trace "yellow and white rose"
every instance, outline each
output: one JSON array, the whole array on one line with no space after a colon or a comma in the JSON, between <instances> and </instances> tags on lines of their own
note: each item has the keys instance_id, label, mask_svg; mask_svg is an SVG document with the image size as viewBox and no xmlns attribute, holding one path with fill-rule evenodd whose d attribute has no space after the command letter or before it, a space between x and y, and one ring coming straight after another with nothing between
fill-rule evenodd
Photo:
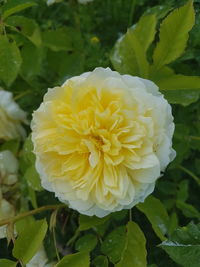
<instances>
[{"instance_id":1,"label":"yellow and white rose","mask_svg":"<svg viewBox=\"0 0 200 267\"><path fill-rule=\"evenodd\" d=\"M112 212L130 208L142 201L154 190L155 182L175 155L172 145L172 137L174 130L174 126L171 107L159 91L157 86L151 81L127 75L122 75L109 69L97 68L92 72L88 72L68 80L60 87L49 89L45 96L43 102L33 115L32 126L32 137L36 159L36 169L40 175L43 187L50 191L53 191L60 200L83 214L102 217Z\"/></svg>"}]
</instances>

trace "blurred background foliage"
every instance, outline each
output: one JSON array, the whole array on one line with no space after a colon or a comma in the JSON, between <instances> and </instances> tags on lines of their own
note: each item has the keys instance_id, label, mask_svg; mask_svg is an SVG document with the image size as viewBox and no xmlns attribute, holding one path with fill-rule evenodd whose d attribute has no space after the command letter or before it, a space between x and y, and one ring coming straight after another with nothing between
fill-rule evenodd
<instances>
[{"instance_id":1,"label":"blurred background foliage","mask_svg":"<svg viewBox=\"0 0 200 267\"><path fill-rule=\"evenodd\" d=\"M161 179L157 182L154 194L144 204L140 204L130 212L126 210L114 213L102 219L80 215L75 211L64 208L55 212L47 211L37 214L37 229L41 229L40 242L27 252L26 243L7 246L6 238L1 240L0 258L19 259L25 264L41 243L47 230L45 222L40 220L45 217L51 226L43 242L50 262L56 261L56 257L64 257L57 266L89 266L89 251L91 266L102 267L112 266L143 267L158 267L175 266L200 267L200 212L199 208L200 164L200 61L200 0L193 1L196 16L194 25L192 2L171 0L98 0L82 5L75 0L61 1L48 6L45 0L9 0L0 2L0 86L14 94L14 98L27 113L30 121L33 110L37 109L47 89L63 83L67 78L98 67L110 67L122 73L137 75L155 81L172 105L176 126L174 138L174 147L178 156L170 165ZM20 160L19 188L21 196L16 205L16 211L25 211L49 204L54 205L60 202L50 193L42 190L39 179L34 167L35 158L32 152L30 137L23 143L17 140L5 142L0 146L1 150L10 149ZM185 11L171 21L171 36L165 35L159 53L157 45L163 21L171 11L186 4ZM167 53L166 46L176 48L175 54L169 56L160 64L160 53ZM17 228L22 230L30 223L29 231L36 226L27 221L18 224ZM29 256L22 259L18 249L20 245ZM145 257L144 235L146 239L147 255L147 264L141 260ZM142 42L144 51L137 44L137 38ZM128 222L131 218L140 226L141 231L136 224ZM131 242L135 239L141 240L137 245ZM8 266L0 259L0 267ZM74 258L69 258L69 253L76 253ZM141 264L133 263L136 257ZM187 34L190 30L189 39L187 43ZM33 237L31 234L29 238L30 243Z\"/></svg>"}]
</instances>

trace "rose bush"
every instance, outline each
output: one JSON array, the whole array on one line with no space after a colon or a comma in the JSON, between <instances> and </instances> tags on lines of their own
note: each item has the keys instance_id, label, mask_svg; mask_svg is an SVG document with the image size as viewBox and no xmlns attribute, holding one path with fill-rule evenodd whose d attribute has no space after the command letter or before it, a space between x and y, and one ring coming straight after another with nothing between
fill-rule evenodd
<instances>
[{"instance_id":1,"label":"rose bush","mask_svg":"<svg viewBox=\"0 0 200 267\"><path fill-rule=\"evenodd\" d=\"M88 72L68 80L60 87L50 89L44 97L44 101L34 113L32 123L32 137L36 159L36 169L40 175L43 187L52 192L64 203L84 214L102 217L114 211L131 208L139 202L143 202L146 197L154 190L155 182L175 155L171 141L174 130L174 125L170 106L153 82L143 79L126 75L122 75L109 69L97 68L92 72Z\"/></svg>"}]
</instances>

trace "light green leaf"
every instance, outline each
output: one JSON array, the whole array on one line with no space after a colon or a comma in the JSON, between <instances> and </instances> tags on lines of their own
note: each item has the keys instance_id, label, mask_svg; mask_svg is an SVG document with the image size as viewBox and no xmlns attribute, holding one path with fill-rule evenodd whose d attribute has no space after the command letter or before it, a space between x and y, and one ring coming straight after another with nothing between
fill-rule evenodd
<instances>
[{"instance_id":1,"label":"light green leaf","mask_svg":"<svg viewBox=\"0 0 200 267\"><path fill-rule=\"evenodd\" d=\"M145 237L143 233L137 224L131 221L127 224L127 232L125 248L124 248L120 262L116 264L116 267L125 267L123 266L130 267L145 267L147 266L146 255L147 257L146 246L146 241Z\"/></svg>"},{"instance_id":2,"label":"light green leaf","mask_svg":"<svg viewBox=\"0 0 200 267\"><path fill-rule=\"evenodd\" d=\"M0 259L0 267L15 267L17 264L17 262L14 262L10 260L6 259Z\"/></svg>"},{"instance_id":3,"label":"light green leaf","mask_svg":"<svg viewBox=\"0 0 200 267\"><path fill-rule=\"evenodd\" d=\"M145 201L144 203L140 203L136 206L140 211L144 213L150 222L154 231L161 240L165 240L166 239L164 235L166 234L168 229L169 217L165 208L163 204L159 200L152 196L149 196Z\"/></svg>"},{"instance_id":4,"label":"light green leaf","mask_svg":"<svg viewBox=\"0 0 200 267\"><path fill-rule=\"evenodd\" d=\"M176 74L178 75L173 75L161 78L160 79L155 81L155 82L159 87L161 91L165 96L170 103L177 104L181 104L185 106L190 104L198 100L200 93L200 77L194 76L187 76Z\"/></svg>"},{"instance_id":5,"label":"light green leaf","mask_svg":"<svg viewBox=\"0 0 200 267\"><path fill-rule=\"evenodd\" d=\"M108 267L108 260L106 256L100 255L96 257L93 261L94 262L92 262L95 267Z\"/></svg>"},{"instance_id":6,"label":"light green leaf","mask_svg":"<svg viewBox=\"0 0 200 267\"><path fill-rule=\"evenodd\" d=\"M96 236L93 234L89 234L85 235L78 239L75 244L75 249L78 251L89 251L93 250L96 246L98 241Z\"/></svg>"},{"instance_id":7,"label":"light green leaf","mask_svg":"<svg viewBox=\"0 0 200 267\"><path fill-rule=\"evenodd\" d=\"M79 226L78 230L81 231L89 229L94 227L98 225L100 225L106 222L109 218L109 216L103 217L104 218L99 218L95 216L90 216L82 215L82 213L79 217Z\"/></svg>"},{"instance_id":8,"label":"light green leaf","mask_svg":"<svg viewBox=\"0 0 200 267\"><path fill-rule=\"evenodd\" d=\"M22 261L25 264L29 262L30 260L36 253L40 247L45 236L47 231L48 226L46 220L44 219L45 220L40 220L32 222L29 226L30 227L25 227L23 231L22 230L15 242L13 250L13 256L18 259Z\"/></svg>"},{"instance_id":9,"label":"light green leaf","mask_svg":"<svg viewBox=\"0 0 200 267\"><path fill-rule=\"evenodd\" d=\"M188 1L188 3L180 8L176 9L169 14L163 21L160 27L159 41L156 47L154 52L153 59L154 63L153 64L155 73L163 66L173 61L181 55L185 49L188 38L188 32L190 31L194 24L195 19L195 15L193 5L193 1Z\"/></svg>"},{"instance_id":10,"label":"light green leaf","mask_svg":"<svg viewBox=\"0 0 200 267\"><path fill-rule=\"evenodd\" d=\"M55 267L85 267L89 267L90 263L90 257L88 252L79 252L74 254L68 255L67 255L58 263L57 263Z\"/></svg>"},{"instance_id":11,"label":"light green leaf","mask_svg":"<svg viewBox=\"0 0 200 267\"><path fill-rule=\"evenodd\" d=\"M13 30L24 36L29 40L35 45L39 47L40 45L41 47L42 42L40 29L37 23L32 19L21 16L10 16L6 21L7 25L10 26L11 30Z\"/></svg>"},{"instance_id":12,"label":"light green leaf","mask_svg":"<svg viewBox=\"0 0 200 267\"><path fill-rule=\"evenodd\" d=\"M23 150L23 157L28 164L29 162L29 165L34 165L35 163L35 156L33 152L33 144L31 138L31 133L27 138L24 143Z\"/></svg>"},{"instance_id":13,"label":"light green leaf","mask_svg":"<svg viewBox=\"0 0 200 267\"><path fill-rule=\"evenodd\" d=\"M148 77L149 65L146 58L146 52L149 46L154 39L156 23L156 19L155 15L148 15L142 17L137 24L130 28L124 36L118 40L111 55L111 60L113 65L117 71L128 74L137 75L141 77Z\"/></svg>"},{"instance_id":14,"label":"light green leaf","mask_svg":"<svg viewBox=\"0 0 200 267\"><path fill-rule=\"evenodd\" d=\"M12 83L16 78L18 74L20 68L21 62L21 58L19 50L15 43L15 42L10 43L6 36L2 36L1 34L0 39L0 63L1 61L0 68L0 80L1 80L8 86L12 84Z\"/></svg>"},{"instance_id":15,"label":"light green leaf","mask_svg":"<svg viewBox=\"0 0 200 267\"><path fill-rule=\"evenodd\" d=\"M39 175L36 170L34 165L33 165L29 167L26 171L24 175L24 179L26 180L28 184L32 189L36 191L40 191L44 189L41 186L41 181Z\"/></svg>"},{"instance_id":16,"label":"light green leaf","mask_svg":"<svg viewBox=\"0 0 200 267\"><path fill-rule=\"evenodd\" d=\"M109 259L112 263L117 263L121 258L122 253L124 249L126 242L126 230L124 226L119 226L121 227L118 227L106 236L106 237L101 246L101 250L103 254L107 255Z\"/></svg>"},{"instance_id":17,"label":"light green leaf","mask_svg":"<svg viewBox=\"0 0 200 267\"><path fill-rule=\"evenodd\" d=\"M3 16L2 14L3 19L4 19L11 15L21 11L27 8L37 5L35 1L31 0L7 0L6 4L3 7Z\"/></svg>"}]
</instances>

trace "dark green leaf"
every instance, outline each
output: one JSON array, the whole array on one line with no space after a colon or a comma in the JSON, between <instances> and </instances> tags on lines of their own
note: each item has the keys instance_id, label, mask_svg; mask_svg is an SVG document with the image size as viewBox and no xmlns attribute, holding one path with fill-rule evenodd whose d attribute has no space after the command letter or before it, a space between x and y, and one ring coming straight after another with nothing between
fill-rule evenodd
<instances>
[{"instance_id":1,"label":"dark green leaf","mask_svg":"<svg viewBox=\"0 0 200 267\"><path fill-rule=\"evenodd\" d=\"M164 235L167 233L168 227L169 218L166 210L163 204L159 200L152 196L149 196L145 201L144 203L139 203L137 206L138 209L145 214L152 225L153 229L157 235L161 240L165 240L166 239Z\"/></svg>"},{"instance_id":2,"label":"dark green leaf","mask_svg":"<svg viewBox=\"0 0 200 267\"><path fill-rule=\"evenodd\" d=\"M106 256L100 255L96 257L93 261L94 262L92 262L95 267L108 267L108 260Z\"/></svg>"},{"instance_id":3,"label":"dark green leaf","mask_svg":"<svg viewBox=\"0 0 200 267\"><path fill-rule=\"evenodd\" d=\"M75 249L79 251L90 251L94 249L97 244L98 241L96 236L92 234L89 234L85 235L78 239L75 244Z\"/></svg>"},{"instance_id":4,"label":"dark green leaf","mask_svg":"<svg viewBox=\"0 0 200 267\"><path fill-rule=\"evenodd\" d=\"M19 71L21 63L21 58L19 50L16 45L15 42L10 43L6 36L2 36L1 34L0 39L0 63L1 61L0 68L0 80L1 80L8 86L15 80Z\"/></svg>"},{"instance_id":5,"label":"dark green leaf","mask_svg":"<svg viewBox=\"0 0 200 267\"><path fill-rule=\"evenodd\" d=\"M120 226L107 235L106 239L103 242L101 246L101 250L103 254L107 255L109 259L112 263L117 263L121 258L122 253L124 249L126 242L126 230L124 226Z\"/></svg>"}]
</instances>

